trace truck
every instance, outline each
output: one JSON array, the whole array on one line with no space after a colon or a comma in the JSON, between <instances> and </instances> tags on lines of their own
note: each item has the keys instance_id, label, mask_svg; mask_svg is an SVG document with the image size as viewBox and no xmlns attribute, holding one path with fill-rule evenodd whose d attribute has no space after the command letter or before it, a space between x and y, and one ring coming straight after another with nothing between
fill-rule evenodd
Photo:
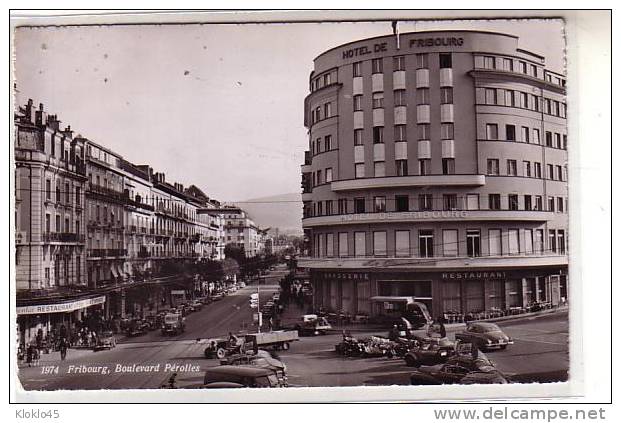
<instances>
[{"instance_id":1,"label":"truck","mask_svg":"<svg viewBox=\"0 0 621 423\"><path fill-rule=\"evenodd\" d=\"M239 354L245 354L252 351L256 352L260 349L275 349L288 350L290 347L290 343L299 340L298 333L296 330L291 331L277 331L245 334L227 338L223 337L209 339L205 341L207 345L204 351L205 358L217 358L221 360L228 356Z\"/></svg>"},{"instance_id":2,"label":"truck","mask_svg":"<svg viewBox=\"0 0 621 423\"><path fill-rule=\"evenodd\" d=\"M172 334L177 335L185 331L185 319L181 313L169 313L164 316L162 327L161 329L162 335Z\"/></svg>"},{"instance_id":3,"label":"truck","mask_svg":"<svg viewBox=\"0 0 621 423\"><path fill-rule=\"evenodd\" d=\"M274 349L289 350L291 342L299 341L298 330L282 330L280 331L275 331L246 334L245 337L246 344L251 344L255 352L259 349L267 349L269 348Z\"/></svg>"},{"instance_id":4,"label":"truck","mask_svg":"<svg viewBox=\"0 0 621 423\"><path fill-rule=\"evenodd\" d=\"M315 314L309 314L302 316L301 321L295 325L295 329L300 336L311 335L309 336L318 335L324 335L333 328L324 317L320 317Z\"/></svg>"}]
</instances>

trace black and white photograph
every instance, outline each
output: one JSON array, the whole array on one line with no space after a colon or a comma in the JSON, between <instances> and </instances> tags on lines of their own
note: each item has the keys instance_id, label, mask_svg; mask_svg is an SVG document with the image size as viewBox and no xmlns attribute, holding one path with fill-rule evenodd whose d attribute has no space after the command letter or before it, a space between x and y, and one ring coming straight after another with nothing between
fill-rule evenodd
<instances>
[{"instance_id":1,"label":"black and white photograph","mask_svg":"<svg viewBox=\"0 0 621 423\"><path fill-rule=\"evenodd\" d=\"M570 353L578 278L573 273L572 152L579 140L570 129L572 80L567 71L567 27L559 17L418 19L415 11L376 19L254 22L251 16L237 22L216 20L208 13L180 19L103 23L84 17L71 21L17 24L12 28L12 161L14 241L10 287L14 302L11 345L20 393L138 390L213 395L272 388L284 393L301 388L389 387L402 393L399 399L502 398L503 389L520 386L525 397L569 385L579 364ZM461 396L443 395L458 386Z\"/></svg>"}]
</instances>

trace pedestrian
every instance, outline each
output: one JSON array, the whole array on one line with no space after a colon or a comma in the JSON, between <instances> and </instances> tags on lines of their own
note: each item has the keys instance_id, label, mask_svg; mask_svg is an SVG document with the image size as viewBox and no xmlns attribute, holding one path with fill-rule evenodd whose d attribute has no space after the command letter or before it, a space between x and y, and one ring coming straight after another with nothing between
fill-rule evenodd
<instances>
[{"instance_id":1,"label":"pedestrian","mask_svg":"<svg viewBox=\"0 0 621 423\"><path fill-rule=\"evenodd\" d=\"M446 329L444 324L444 320L441 316L439 319L439 323L440 337L442 338L446 338Z\"/></svg>"},{"instance_id":2,"label":"pedestrian","mask_svg":"<svg viewBox=\"0 0 621 423\"><path fill-rule=\"evenodd\" d=\"M28 364L28 368L32 366L33 356L34 347L29 343L26 346L26 363Z\"/></svg>"},{"instance_id":3,"label":"pedestrian","mask_svg":"<svg viewBox=\"0 0 621 423\"><path fill-rule=\"evenodd\" d=\"M61 360L65 360L67 353L67 347L68 347L66 338L61 338L59 344L59 348L61 356Z\"/></svg>"},{"instance_id":4,"label":"pedestrian","mask_svg":"<svg viewBox=\"0 0 621 423\"><path fill-rule=\"evenodd\" d=\"M397 341L399 337L399 331L397 325L393 325L393 327L390 331L388 336L390 341Z\"/></svg>"}]
</instances>

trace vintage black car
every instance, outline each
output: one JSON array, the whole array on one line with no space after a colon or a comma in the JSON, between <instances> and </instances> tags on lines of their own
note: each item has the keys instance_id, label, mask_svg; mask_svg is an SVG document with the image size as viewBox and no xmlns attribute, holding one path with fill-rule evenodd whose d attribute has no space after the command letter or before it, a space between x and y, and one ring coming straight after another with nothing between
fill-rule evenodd
<instances>
[{"instance_id":1,"label":"vintage black car","mask_svg":"<svg viewBox=\"0 0 621 423\"><path fill-rule=\"evenodd\" d=\"M99 351L105 349L110 349L116 347L116 340L114 335L112 331L104 331L98 336L96 345L93 348L94 351Z\"/></svg>"},{"instance_id":2,"label":"vintage black car","mask_svg":"<svg viewBox=\"0 0 621 423\"><path fill-rule=\"evenodd\" d=\"M239 387L270 388L280 387L281 385L277 377L272 370L265 368L255 366L239 365L225 365L217 367L211 368L206 371L204 378L203 388Z\"/></svg>"},{"instance_id":3,"label":"vintage black car","mask_svg":"<svg viewBox=\"0 0 621 423\"><path fill-rule=\"evenodd\" d=\"M141 319L133 319L128 322L126 330L125 329L125 334L129 337L139 336L143 335L147 333L149 329L149 323Z\"/></svg>"},{"instance_id":4,"label":"vintage black car","mask_svg":"<svg viewBox=\"0 0 621 423\"><path fill-rule=\"evenodd\" d=\"M220 365L249 365L271 370L276 375L281 386L287 386L287 377L286 372L287 368L284 362L275 357L267 351L263 350L258 350L256 354L236 354L225 358L220 361Z\"/></svg>"},{"instance_id":5,"label":"vintage black car","mask_svg":"<svg viewBox=\"0 0 621 423\"><path fill-rule=\"evenodd\" d=\"M479 349L483 351L495 348L506 349L507 346L513 344L513 340L502 331L496 324L487 322L473 322L468 324L465 330L455 334L455 339L463 342L475 344Z\"/></svg>"},{"instance_id":6,"label":"vintage black car","mask_svg":"<svg viewBox=\"0 0 621 423\"><path fill-rule=\"evenodd\" d=\"M447 363L439 365L420 368L410 375L410 381L412 385L432 385L455 384L504 384L509 383L507 379L499 370L492 366L482 366L477 369L473 370L454 364Z\"/></svg>"},{"instance_id":7,"label":"vintage black car","mask_svg":"<svg viewBox=\"0 0 621 423\"><path fill-rule=\"evenodd\" d=\"M446 338L416 338L413 342L410 349L403 357L407 366L414 367L418 367L422 365L434 365L446 362L455 352L454 343Z\"/></svg>"}]
</instances>

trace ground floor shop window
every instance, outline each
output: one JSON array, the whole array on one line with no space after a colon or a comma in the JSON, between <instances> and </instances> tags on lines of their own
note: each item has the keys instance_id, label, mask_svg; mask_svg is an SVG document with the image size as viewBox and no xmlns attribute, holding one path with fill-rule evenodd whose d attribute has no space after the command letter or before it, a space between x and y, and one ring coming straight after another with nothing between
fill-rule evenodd
<instances>
[{"instance_id":1,"label":"ground floor shop window","mask_svg":"<svg viewBox=\"0 0 621 423\"><path fill-rule=\"evenodd\" d=\"M502 281L488 281L487 284L488 299L486 308L490 310L505 310L505 282L501 280Z\"/></svg>"},{"instance_id":2,"label":"ground floor shop window","mask_svg":"<svg viewBox=\"0 0 621 423\"><path fill-rule=\"evenodd\" d=\"M443 303L443 307L444 313L462 313L461 304L461 282L443 282L442 285Z\"/></svg>"},{"instance_id":3,"label":"ground floor shop window","mask_svg":"<svg viewBox=\"0 0 621 423\"><path fill-rule=\"evenodd\" d=\"M357 312L369 314L371 311L371 305L370 298L371 296L370 281L361 281L356 284L357 306Z\"/></svg>"},{"instance_id":4,"label":"ground floor shop window","mask_svg":"<svg viewBox=\"0 0 621 423\"><path fill-rule=\"evenodd\" d=\"M522 307L522 280L510 280L506 282L506 291L507 307Z\"/></svg>"},{"instance_id":5,"label":"ground floor shop window","mask_svg":"<svg viewBox=\"0 0 621 423\"><path fill-rule=\"evenodd\" d=\"M464 286L465 300L465 313L475 313L479 312L484 311L484 281L467 281Z\"/></svg>"}]
</instances>

